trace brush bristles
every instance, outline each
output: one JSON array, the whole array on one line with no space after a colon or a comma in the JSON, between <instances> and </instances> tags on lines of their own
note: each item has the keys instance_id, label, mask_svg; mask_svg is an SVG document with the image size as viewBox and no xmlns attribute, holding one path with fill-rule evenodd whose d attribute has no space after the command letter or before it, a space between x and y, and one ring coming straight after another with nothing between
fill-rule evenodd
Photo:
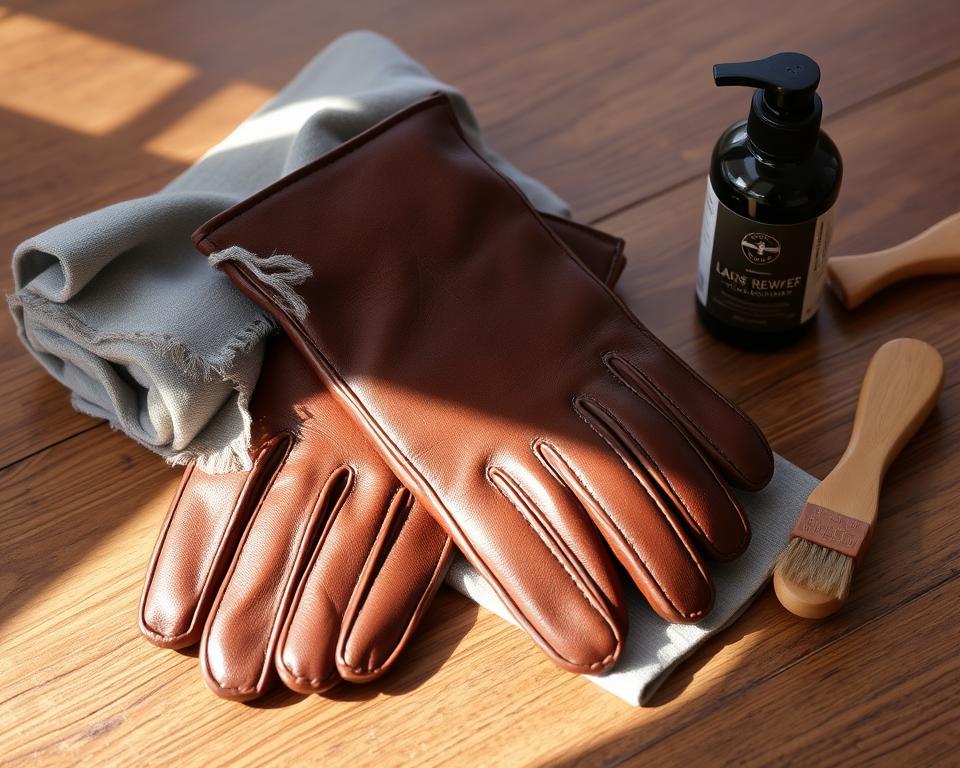
<instances>
[{"instance_id":1,"label":"brush bristles","mask_svg":"<svg viewBox=\"0 0 960 768\"><path fill-rule=\"evenodd\" d=\"M854 562L852 558L836 551L800 538L794 537L777 560L776 568L783 578L813 590L845 600L849 593L852 582Z\"/></svg>"}]
</instances>

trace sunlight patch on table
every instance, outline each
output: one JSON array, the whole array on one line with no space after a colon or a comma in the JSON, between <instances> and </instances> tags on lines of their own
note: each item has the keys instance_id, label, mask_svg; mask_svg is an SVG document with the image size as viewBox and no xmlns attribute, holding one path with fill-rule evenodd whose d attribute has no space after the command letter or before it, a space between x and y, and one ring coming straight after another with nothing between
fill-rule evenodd
<instances>
[{"instance_id":1,"label":"sunlight patch on table","mask_svg":"<svg viewBox=\"0 0 960 768\"><path fill-rule=\"evenodd\" d=\"M62 558L53 556L54 571L28 585L15 583L16 589L29 589L29 597L19 606L0 617L0 640L13 657L18 649L37 644L52 626L70 627L67 637L82 633L96 637L97 628L104 622L108 624L116 617L97 613L96 604L119 592L125 594L129 609L128 621L132 633L136 631L136 603L155 537L176 484L176 478L171 476L170 481L109 525L94 523L69 523L82 532L91 543ZM100 499L96 503L117 504L117 499Z\"/></svg>"},{"instance_id":2,"label":"sunlight patch on table","mask_svg":"<svg viewBox=\"0 0 960 768\"><path fill-rule=\"evenodd\" d=\"M212 146L226 137L235 126L251 114L273 95L274 91L251 83L238 82L228 84L204 100L179 119L149 140L144 147L149 152L173 161L190 163L195 161Z\"/></svg>"},{"instance_id":3,"label":"sunlight patch on table","mask_svg":"<svg viewBox=\"0 0 960 768\"><path fill-rule=\"evenodd\" d=\"M103 38L24 13L3 16L0 7L0 49L4 54L0 61L0 107L26 116L88 135L103 135L133 120L193 77L197 70L190 64Z\"/></svg>"}]
</instances>

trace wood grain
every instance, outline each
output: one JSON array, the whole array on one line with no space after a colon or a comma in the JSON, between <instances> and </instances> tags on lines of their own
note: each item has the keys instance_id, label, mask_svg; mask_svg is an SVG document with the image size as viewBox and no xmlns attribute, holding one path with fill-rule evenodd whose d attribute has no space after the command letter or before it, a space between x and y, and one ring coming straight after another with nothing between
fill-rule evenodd
<instances>
[{"instance_id":1,"label":"wood grain","mask_svg":"<svg viewBox=\"0 0 960 768\"><path fill-rule=\"evenodd\" d=\"M629 262L620 291L647 324L758 419L778 451L815 474L824 474L844 450L863 369L882 340L911 335L935 344L947 362L946 385L938 408L889 471L875 540L846 610L817 625L793 619L767 593L730 629L708 643L668 681L650 708L630 709L584 680L558 671L515 629L445 590L400 668L375 685L340 689L327 699L276 691L254 707L227 703L208 695L191 655L157 650L138 637L135 618L143 569L178 474L129 440L69 410L64 393L23 353L8 321L0 327L0 350L6 363L0 429L0 699L0 765L528 764L831 764L947 765L959 741L960 471L960 347L958 279L919 280L882 293L851 314L827 297L815 332L789 350L763 356L730 349L707 337L692 315L693 283L707 153L721 127L744 112L746 95L716 91L709 83L709 64L783 48L810 51L823 65L827 126L846 160L834 252L885 248L960 208L960 68L955 61L960 19L952 3L842 2L816 15L803 5L744 4L739 15L712 3L496 3L443 6L425 2L236 4L56 0L13 4L0 21L5 92L0 101L0 162L6 171L0 241L9 251L21 239L71 214L156 189L284 81L329 37L351 27L370 26L388 33L442 77L463 86L494 144L518 164L554 185L586 215L627 238ZM58 117L47 104L82 81L91 104ZM135 93L146 61L159 71Z\"/></svg>"},{"instance_id":2,"label":"wood grain","mask_svg":"<svg viewBox=\"0 0 960 768\"><path fill-rule=\"evenodd\" d=\"M389 34L440 77L457 84L469 97L491 142L522 168L538 175L570 200L582 220L593 220L704 173L710 147L721 127L746 114L747 92L715 89L709 79L712 62L755 54L758 29L767 48L802 49L816 56L827 73L822 90L829 115L854 107L956 61L960 18L950 0L912 6L895 0L872 2L866 27L859 2L832 2L830 14L812 23L803 4L779 6L752 0L731 13L709 0L649 3L615 0L558 5L548 1L459 4L456 13L433 13L431 5L412 1L329 3L295 0L278 10L271 4L206 0L189 4L189 11L145 0L128 2L48 0L13 4L0 25L0 72L12 75L0 104L0 164L8 174L0 199L7 216L0 223L0 248L10 252L19 241L64 219L107 204L155 191L256 107L256 101L281 87L326 41L351 28L370 27ZM9 461L76 433L78 421L64 398L39 413L35 442L19 441L5 453ZM0 323L0 349L25 354L12 340L12 324ZM16 429L0 411L0 433ZM0 381L0 396L7 396L9 384ZM0 288L10 290L8 273ZM37 366L36 382L46 376ZM55 45L58 56L44 55Z\"/></svg>"}]
</instances>

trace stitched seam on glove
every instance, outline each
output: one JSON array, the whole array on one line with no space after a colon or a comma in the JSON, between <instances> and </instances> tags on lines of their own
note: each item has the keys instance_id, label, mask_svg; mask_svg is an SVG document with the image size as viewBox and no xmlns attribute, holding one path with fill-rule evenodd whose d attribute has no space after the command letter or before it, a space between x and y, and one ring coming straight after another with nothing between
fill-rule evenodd
<instances>
[{"instance_id":1,"label":"stitched seam on glove","mask_svg":"<svg viewBox=\"0 0 960 768\"><path fill-rule=\"evenodd\" d=\"M648 562L641 555L611 514L606 509L585 479L566 459L557 447L544 440L543 443L549 446L572 475L578 479L584 491L590 496L597 508L610 523L620 534L622 540L631 550L661 594L675 610L677 614L689 618L697 618L703 615L703 611L688 613L683 612L654 573ZM606 438L594 429L592 425L578 413L577 415L595 432L606 442Z\"/></svg>"},{"instance_id":2,"label":"stitched seam on glove","mask_svg":"<svg viewBox=\"0 0 960 768\"><path fill-rule=\"evenodd\" d=\"M165 642L178 641L192 631L196 623L200 607L201 600L198 598L186 630L175 635L170 635L162 633L147 621L144 611L146 604L146 598L153 589L153 584L156 573L156 565L167 543L166 536L177 513L182 499L191 478L196 470L195 464L191 464L187 469L171 505L163 526L156 551L151 562L147 580L144 587L140 610L140 617L141 625L150 631L154 638L161 639ZM211 569L217 557L213 557L199 592L202 595L209 581ZM220 549L224 537L230 526L229 521L215 551ZM237 507L235 503L232 518L236 513Z\"/></svg>"},{"instance_id":3,"label":"stitched seam on glove","mask_svg":"<svg viewBox=\"0 0 960 768\"><path fill-rule=\"evenodd\" d=\"M747 479L745 471L715 443L696 421L665 391L640 369L627 359L613 352L608 352L603 356L604 363L613 376L637 394L642 394L610 365L610 360L615 358L626 366L676 409L686 421L719 455L723 457L736 472L741 482L751 487L753 483ZM719 402L721 406L729 410L750 428L766 448L768 455L772 456L771 450L760 430L741 410L722 396L694 370L678 359L677 362L685 368L689 374L693 374ZM671 350L666 347L647 328L641 328L645 335L663 351L675 357Z\"/></svg>"},{"instance_id":4,"label":"stitched seam on glove","mask_svg":"<svg viewBox=\"0 0 960 768\"><path fill-rule=\"evenodd\" d=\"M636 446L640 450L669 488L685 513L685 518L701 535L712 548L712 544L700 524L691 513L689 507L678 490L653 457L643 446L635 434L614 414L600 403L590 398L586 398L605 413L632 438ZM743 535L740 541L740 547L745 548L749 542L749 524L738 501L734 497L725 483L716 475L712 463L702 456L701 451L680 426L676 425L676 431L687 443L698 457L716 486L726 497L736 511L743 526ZM634 388L617 376L617 382L625 387L633 394L646 402L668 421L675 425L674 420L654 404L646 395Z\"/></svg>"},{"instance_id":5,"label":"stitched seam on glove","mask_svg":"<svg viewBox=\"0 0 960 768\"><path fill-rule=\"evenodd\" d=\"M664 481L679 505L685 514L684 516L698 532L706 538L704 532L699 524L690 513L687 503L652 456L640 442L636 435L612 412L597 401L586 396L581 396L578 401L590 403L604 413L607 417L630 437L634 444L632 448L636 449L642 456L636 458L644 459L650 466L644 466L645 472L651 472L651 468L655 471L658 477ZM640 476L630 465L629 459L620 448L612 443L609 438L604 437L605 440L618 455L637 480L640 481ZM676 528L668 511L663 509L659 500L651 496L663 513L671 521L671 527ZM599 434L598 429L593 430ZM650 402L644 398L644 402Z\"/></svg>"},{"instance_id":6,"label":"stitched seam on glove","mask_svg":"<svg viewBox=\"0 0 960 768\"><path fill-rule=\"evenodd\" d=\"M206 570L190 620L188 629L176 635L163 635L151 625L147 623L141 608L141 617L143 626L151 631L155 636L167 642L176 641L194 631L202 608L203 598L210 586L219 554L223 547L224 541L232 529L240 512L240 507L248 491L253 472L252 470L248 475L237 497L229 520L223 529ZM189 475L182 480L176 496L171 504L170 513L164 525L160 541L162 542L158 555L166 544L166 536L174 517L180 511L180 504L189 484L189 480L198 469L195 463L188 467ZM259 451L252 465L256 468L264 455L273 450L282 435L275 435ZM153 588L155 569L152 562L148 581L145 585L144 596Z\"/></svg>"},{"instance_id":7,"label":"stitched seam on glove","mask_svg":"<svg viewBox=\"0 0 960 768\"><path fill-rule=\"evenodd\" d=\"M351 636L356 618L362 613L372 591L372 584L375 580L375 574L380 572L378 568L374 574L365 583L361 599L350 617L351 621L349 627L344 627L337 647L342 647L346 644L347 638ZM393 656L396 651L396 647L380 665L372 667L360 665L352 665L346 662L341 655L337 653L337 662L341 661L354 673L360 673L375 674L381 671L383 667ZM393 494L387 507L388 511L381 522L381 532L384 524L389 525L389 512L395 505L399 495L407 489L400 484ZM393 540L399 539L404 527L409 520L409 514L401 523ZM416 613L416 608L411 613L406 622L408 627ZM363 577L366 567L360 571ZM376 554L380 554L379 549ZM375 553L371 552L371 556Z\"/></svg>"},{"instance_id":8,"label":"stitched seam on glove","mask_svg":"<svg viewBox=\"0 0 960 768\"><path fill-rule=\"evenodd\" d=\"M557 561L583 596L585 600L599 615L603 616L602 608L578 580L577 576L555 549L556 544L549 541L537 528L530 516L541 526L552 533L555 538L562 540L550 524L533 510L538 509L532 500L529 493L517 479L500 467L491 465L487 467L486 478L489 484L515 508L531 529ZM530 510L526 510L495 483L493 472L502 476L506 485L513 484L517 487L512 489ZM562 656L555 648L551 650L571 666L592 670L603 667L613 658L613 653L601 660L588 665L578 664ZM609 621L604 617L605 622L609 625Z\"/></svg>"},{"instance_id":9,"label":"stitched seam on glove","mask_svg":"<svg viewBox=\"0 0 960 768\"><path fill-rule=\"evenodd\" d=\"M302 555L305 537L317 518L321 500L328 501L325 497L328 486L341 471L346 469L349 473L349 485L345 493L341 493L329 515L324 522L322 531L305 568L301 574L296 588L287 609L282 616L275 610L276 617L271 636L277 636L274 650L279 643L286 644L289 621L296 613L303 595L304 590L331 528L352 495L356 485L357 469L348 463L345 463L331 472L314 501L308 520L298 543L298 553L290 570L296 570L295 565ZM311 687L318 688L323 683L336 677L335 671L325 677L310 677L295 674L287 665L283 664L292 679L299 683L309 683ZM321 581L320 586L330 603L336 605L326 589L326 583ZM277 635L277 622L281 623L279 635Z\"/></svg>"},{"instance_id":10,"label":"stitched seam on glove","mask_svg":"<svg viewBox=\"0 0 960 768\"><path fill-rule=\"evenodd\" d=\"M291 440L287 445L284 456L278 463L273 472L269 481L265 486L256 507L247 524L247 529L237 549L234 561L221 584L220 592L211 610L208 625L212 623L228 584L233 576L238 556L242 551L247 539L247 535L253 528L256 519L261 511L269 493L291 453L295 441ZM245 694L257 691L262 684L267 665L265 665L258 682L250 686L234 687L221 685L218 679L218 685L221 690L228 693ZM206 669L210 671L209 657L206 643L204 643L204 656ZM276 628L276 618L271 633L271 638Z\"/></svg>"}]
</instances>

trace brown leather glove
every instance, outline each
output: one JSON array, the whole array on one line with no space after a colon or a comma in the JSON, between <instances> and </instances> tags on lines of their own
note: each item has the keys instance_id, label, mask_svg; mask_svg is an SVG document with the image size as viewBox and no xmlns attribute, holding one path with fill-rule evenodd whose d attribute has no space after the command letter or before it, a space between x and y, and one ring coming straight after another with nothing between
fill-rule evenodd
<instances>
[{"instance_id":1,"label":"brown leather glove","mask_svg":"<svg viewBox=\"0 0 960 768\"><path fill-rule=\"evenodd\" d=\"M673 621L695 621L710 611L713 587L700 552L728 561L743 552L749 541L748 523L724 479L753 490L768 482L774 466L769 446L756 426L658 341L546 226L519 191L469 147L444 96L417 103L212 220L193 235L198 247L279 321L339 401L372 438L382 456L497 592L516 618L561 666L579 672L599 672L614 663L621 650L626 618L611 550L660 616Z\"/></svg>"},{"instance_id":2,"label":"brown leather glove","mask_svg":"<svg viewBox=\"0 0 960 768\"><path fill-rule=\"evenodd\" d=\"M251 406L254 466L252 471L210 476L191 466L185 472L161 530L143 590L140 611L141 632L162 647L183 648L201 641L200 658L205 680L215 693L226 698L249 699L260 696L275 679L274 669L289 687L300 692L322 691L342 678L356 683L377 677L391 665L406 643L446 572L453 548L443 531L401 486L362 433L319 382L291 342L281 335L271 343ZM554 231L600 276L613 285L623 266L622 241L564 219L544 216Z\"/></svg>"}]
</instances>

